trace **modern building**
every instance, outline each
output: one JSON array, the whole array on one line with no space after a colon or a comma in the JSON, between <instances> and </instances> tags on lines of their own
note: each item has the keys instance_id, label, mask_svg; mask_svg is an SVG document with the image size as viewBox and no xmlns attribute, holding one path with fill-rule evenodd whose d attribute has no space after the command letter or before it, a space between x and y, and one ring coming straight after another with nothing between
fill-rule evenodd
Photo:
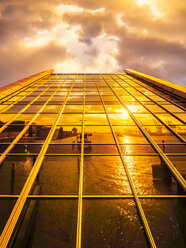
<instances>
[{"instance_id":1,"label":"modern building","mask_svg":"<svg viewBox=\"0 0 186 248\"><path fill-rule=\"evenodd\" d=\"M185 126L186 88L131 70L127 69L124 73L80 73L76 74L56 73L51 70L47 70L16 82L0 88L0 235L0 247L27 248L71 247L94 248L152 247L165 248L186 247L186 148L186 130Z\"/></svg>"}]
</instances>

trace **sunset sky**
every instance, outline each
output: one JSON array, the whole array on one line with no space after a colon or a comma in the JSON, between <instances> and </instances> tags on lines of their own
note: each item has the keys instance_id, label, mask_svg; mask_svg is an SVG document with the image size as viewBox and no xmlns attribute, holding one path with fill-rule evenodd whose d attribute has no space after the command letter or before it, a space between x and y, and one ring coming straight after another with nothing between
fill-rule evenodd
<instances>
[{"instance_id":1,"label":"sunset sky","mask_svg":"<svg viewBox=\"0 0 186 248\"><path fill-rule=\"evenodd\" d=\"M186 0L70 0L0 0L0 85L6 84L43 70L55 68L55 72L123 72L123 68L129 68L162 78L186 87Z\"/></svg>"}]
</instances>

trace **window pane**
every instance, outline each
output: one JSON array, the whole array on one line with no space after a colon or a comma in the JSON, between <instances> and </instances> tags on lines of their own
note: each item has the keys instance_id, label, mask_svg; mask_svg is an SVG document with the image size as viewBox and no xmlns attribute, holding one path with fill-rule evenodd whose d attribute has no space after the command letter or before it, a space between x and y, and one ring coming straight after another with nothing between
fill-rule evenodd
<instances>
[{"instance_id":1,"label":"window pane","mask_svg":"<svg viewBox=\"0 0 186 248\"><path fill-rule=\"evenodd\" d=\"M27 210L26 214L22 218L22 222L18 228L18 233L11 247L22 247L25 243L30 245L32 235L32 241L31 248L46 247L75 247L76 241L76 231L77 209L77 200L45 200L31 200L27 202ZM28 213L32 207L32 215ZM24 228L27 227L29 222L29 228ZM25 239L21 238L25 236Z\"/></svg>"},{"instance_id":2,"label":"window pane","mask_svg":"<svg viewBox=\"0 0 186 248\"><path fill-rule=\"evenodd\" d=\"M31 156L7 156L7 157L3 162L0 168L0 194L12 195L16 194L20 194L20 193L33 166L33 157Z\"/></svg>"},{"instance_id":3,"label":"window pane","mask_svg":"<svg viewBox=\"0 0 186 248\"><path fill-rule=\"evenodd\" d=\"M113 136L111 132L111 130L109 126L85 126L85 130L84 131L85 135L85 139L84 142L87 143L97 143L101 144L106 143L115 143L114 140Z\"/></svg>"},{"instance_id":4,"label":"window pane","mask_svg":"<svg viewBox=\"0 0 186 248\"><path fill-rule=\"evenodd\" d=\"M161 194L164 195L168 194L172 195L183 194L183 191L180 190L180 186L178 184L174 179L169 172L169 171L166 166L162 163L158 156L124 156L124 160L127 167L131 176L136 190L139 195L157 195Z\"/></svg>"},{"instance_id":5,"label":"window pane","mask_svg":"<svg viewBox=\"0 0 186 248\"><path fill-rule=\"evenodd\" d=\"M113 126L114 131L119 143L148 143L147 139L146 139L137 126Z\"/></svg>"},{"instance_id":6,"label":"window pane","mask_svg":"<svg viewBox=\"0 0 186 248\"><path fill-rule=\"evenodd\" d=\"M143 228L138 216L135 205L133 200L127 200L84 200L83 205L83 209L82 232L82 248L109 247L121 248L124 247L130 248L137 247L148 247L144 233Z\"/></svg>"},{"instance_id":7,"label":"window pane","mask_svg":"<svg viewBox=\"0 0 186 248\"><path fill-rule=\"evenodd\" d=\"M156 243L158 247L163 247L176 248L174 247L184 248L186 245L185 239L186 223L186 213L185 211L186 203L185 199L160 199L162 200L154 199L145 199L141 200L144 211L146 215Z\"/></svg>"},{"instance_id":8,"label":"window pane","mask_svg":"<svg viewBox=\"0 0 186 248\"><path fill-rule=\"evenodd\" d=\"M85 156L84 159L84 194L87 195L111 195L113 194L118 195L127 194L131 194L131 192L127 177L126 176L121 160L119 156Z\"/></svg>"},{"instance_id":9,"label":"window pane","mask_svg":"<svg viewBox=\"0 0 186 248\"><path fill-rule=\"evenodd\" d=\"M44 195L77 195L78 193L78 169L80 165L80 158L76 156L46 156L42 164L36 183L38 185L40 185L41 189L39 193L39 194Z\"/></svg>"}]
</instances>

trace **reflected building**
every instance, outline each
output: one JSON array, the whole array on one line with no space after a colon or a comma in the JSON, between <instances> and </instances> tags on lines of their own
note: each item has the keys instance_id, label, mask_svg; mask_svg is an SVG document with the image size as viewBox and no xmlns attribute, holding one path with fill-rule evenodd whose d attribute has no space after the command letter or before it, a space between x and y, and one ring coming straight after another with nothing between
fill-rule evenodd
<instances>
[{"instance_id":1,"label":"reflected building","mask_svg":"<svg viewBox=\"0 0 186 248\"><path fill-rule=\"evenodd\" d=\"M74 247L79 248L112 247L116 248L125 247L186 247L186 215L185 211L186 201L186 154L185 101L186 91L184 87L178 86L151 76L127 69L124 73L55 73L51 70L47 70L0 88L0 224L0 247L32 248L45 247Z\"/></svg>"}]
</instances>

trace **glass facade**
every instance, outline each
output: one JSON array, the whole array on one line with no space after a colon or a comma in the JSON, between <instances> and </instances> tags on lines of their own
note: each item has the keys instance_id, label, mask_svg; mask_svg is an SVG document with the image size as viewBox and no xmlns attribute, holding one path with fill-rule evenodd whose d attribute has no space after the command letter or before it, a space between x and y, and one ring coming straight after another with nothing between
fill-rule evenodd
<instances>
[{"instance_id":1,"label":"glass facade","mask_svg":"<svg viewBox=\"0 0 186 248\"><path fill-rule=\"evenodd\" d=\"M48 72L30 81L9 94L3 96L0 101L0 247L66 247L86 248L105 247L115 248L126 247L180 247L186 247L186 180L186 150L185 103L184 99L174 97L134 77L124 73L112 74L65 74Z\"/></svg>"}]
</instances>

